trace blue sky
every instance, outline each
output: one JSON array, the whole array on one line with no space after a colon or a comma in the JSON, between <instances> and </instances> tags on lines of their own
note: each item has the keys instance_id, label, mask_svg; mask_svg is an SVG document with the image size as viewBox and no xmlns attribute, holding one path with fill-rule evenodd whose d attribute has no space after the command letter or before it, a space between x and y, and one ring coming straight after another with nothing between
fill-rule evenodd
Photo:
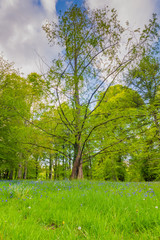
<instances>
[{"instance_id":1,"label":"blue sky","mask_svg":"<svg viewBox=\"0 0 160 240\"><path fill-rule=\"evenodd\" d=\"M42 29L42 25L46 22L47 19L57 21L58 17L58 13L61 9L62 12L73 3L81 4L83 0L0 0L0 52L3 53L4 57L10 61L15 62L15 67L20 69L26 75L34 71L41 73L47 70L46 65L51 65L51 60L55 58L60 50L59 48L55 47L50 48L44 32ZM143 27L151 17L153 12L157 12L160 20L160 0L86 0L87 5L92 9L97 8L101 8L107 5L111 8L117 8L119 18L123 24L128 19L133 27Z\"/></svg>"},{"instance_id":2,"label":"blue sky","mask_svg":"<svg viewBox=\"0 0 160 240\"><path fill-rule=\"evenodd\" d=\"M63 0L58 0L56 4L56 9L58 14L60 12L58 11L64 12L67 8L71 6L71 4L74 4L81 5L83 1L81 0L67 0L69 1Z\"/></svg>"}]
</instances>

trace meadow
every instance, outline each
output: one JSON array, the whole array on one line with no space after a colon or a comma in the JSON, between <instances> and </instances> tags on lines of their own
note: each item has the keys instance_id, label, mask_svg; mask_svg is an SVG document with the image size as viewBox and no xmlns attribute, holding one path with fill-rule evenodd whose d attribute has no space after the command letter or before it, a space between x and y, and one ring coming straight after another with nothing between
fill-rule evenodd
<instances>
[{"instance_id":1,"label":"meadow","mask_svg":"<svg viewBox=\"0 0 160 240\"><path fill-rule=\"evenodd\" d=\"M65 181L0 181L0 240L58 240L81 240L85 239L100 240L143 240L160 239L160 183L126 183L114 182L78 181Z\"/></svg>"}]
</instances>

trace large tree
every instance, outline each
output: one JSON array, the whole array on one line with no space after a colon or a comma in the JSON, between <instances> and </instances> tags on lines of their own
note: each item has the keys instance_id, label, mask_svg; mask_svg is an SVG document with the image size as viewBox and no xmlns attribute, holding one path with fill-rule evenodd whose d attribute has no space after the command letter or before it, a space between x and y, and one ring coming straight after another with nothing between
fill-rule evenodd
<instances>
[{"instance_id":1,"label":"large tree","mask_svg":"<svg viewBox=\"0 0 160 240\"><path fill-rule=\"evenodd\" d=\"M155 14L153 18L141 33L139 30L131 31L128 25L124 28L119 23L116 10L107 8L100 10L96 10L92 11L84 7L80 7L73 5L62 15L60 15L58 23L52 22L47 22L43 27L51 44L56 44L60 46L62 51L57 60L54 60L48 76L48 86L53 99L56 106L59 106L59 114L62 123L70 133L72 141L74 154L72 173L71 178L83 178L82 164L84 157L84 153L87 142L91 140L92 134L103 125L107 124L107 120L100 124L94 123L92 125L88 124L91 121L95 111L101 104L109 87L113 84L117 76L130 64L140 57L144 49L150 41L154 38L157 33L157 26ZM68 115L63 108L63 101L67 101L72 109L72 116ZM96 97L102 90L103 93L97 103Z\"/></svg>"}]
</instances>

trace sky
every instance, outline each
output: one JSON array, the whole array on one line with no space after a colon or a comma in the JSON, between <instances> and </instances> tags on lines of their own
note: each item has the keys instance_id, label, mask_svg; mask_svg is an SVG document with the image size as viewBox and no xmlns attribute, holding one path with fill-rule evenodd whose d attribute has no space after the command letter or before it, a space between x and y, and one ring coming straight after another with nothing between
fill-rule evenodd
<instances>
[{"instance_id":1,"label":"sky","mask_svg":"<svg viewBox=\"0 0 160 240\"><path fill-rule=\"evenodd\" d=\"M14 62L16 68L18 68L25 76L31 72L44 73L51 64L51 60L55 59L60 49L56 47L50 47L44 31L42 29L42 25L48 20L58 22L58 16L60 9L63 13L72 3L82 4L82 0L0 0L0 53L10 62ZM152 16L153 12L157 13L160 22L160 0L86 0L85 2L91 9L98 8L102 8L106 5L117 10L119 18L122 24L128 20L133 27L143 27Z\"/></svg>"}]
</instances>

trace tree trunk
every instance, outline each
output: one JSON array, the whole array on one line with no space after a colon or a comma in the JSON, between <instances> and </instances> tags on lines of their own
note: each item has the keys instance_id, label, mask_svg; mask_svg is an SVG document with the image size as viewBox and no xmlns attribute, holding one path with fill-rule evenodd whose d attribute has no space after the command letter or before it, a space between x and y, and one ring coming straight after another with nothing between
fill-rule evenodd
<instances>
[{"instance_id":1,"label":"tree trunk","mask_svg":"<svg viewBox=\"0 0 160 240\"><path fill-rule=\"evenodd\" d=\"M27 177L27 165L25 165L24 170L23 179L26 179Z\"/></svg>"},{"instance_id":2,"label":"tree trunk","mask_svg":"<svg viewBox=\"0 0 160 240\"><path fill-rule=\"evenodd\" d=\"M52 180L52 171L53 165L52 154L50 154L50 158L49 167L49 179Z\"/></svg>"},{"instance_id":3,"label":"tree trunk","mask_svg":"<svg viewBox=\"0 0 160 240\"><path fill-rule=\"evenodd\" d=\"M46 181L48 178L48 169L46 164L45 164L46 176Z\"/></svg>"},{"instance_id":4,"label":"tree trunk","mask_svg":"<svg viewBox=\"0 0 160 240\"><path fill-rule=\"evenodd\" d=\"M71 148L69 144L69 157L68 168L71 169Z\"/></svg>"},{"instance_id":5,"label":"tree trunk","mask_svg":"<svg viewBox=\"0 0 160 240\"><path fill-rule=\"evenodd\" d=\"M80 163L78 170L78 179L83 179L83 171L82 164L82 160L81 158Z\"/></svg>"},{"instance_id":6,"label":"tree trunk","mask_svg":"<svg viewBox=\"0 0 160 240\"><path fill-rule=\"evenodd\" d=\"M78 150L76 158L73 164L72 172L71 177L71 179L78 179L76 178L81 179L83 178L83 175L82 162L81 155L81 151L80 144L76 144L76 145L78 149L76 150Z\"/></svg>"},{"instance_id":7,"label":"tree trunk","mask_svg":"<svg viewBox=\"0 0 160 240\"><path fill-rule=\"evenodd\" d=\"M65 179L66 175L66 164L64 154L62 157L63 161L62 159L63 163L63 181ZM65 150L65 148L64 143L63 145L63 154Z\"/></svg>"},{"instance_id":8,"label":"tree trunk","mask_svg":"<svg viewBox=\"0 0 160 240\"><path fill-rule=\"evenodd\" d=\"M36 155L35 159L36 163L36 179L38 179L38 174L39 166L38 161L38 157Z\"/></svg>"},{"instance_id":9,"label":"tree trunk","mask_svg":"<svg viewBox=\"0 0 160 240\"><path fill-rule=\"evenodd\" d=\"M17 167L15 170L14 179L17 179Z\"/></svg>"},{"instance_id":10,"label":"tree trunk","mask_svg":"<svg viewBox=\"0 0 160 240\"><path fill-rule=\"evenodd\" d=\"M54 178L56 181L57 177L57 152L55 155L55 160L54 173Z\"/></svg>"},{"instance_id":11,"label":"tree trunk","mask_svg":"<svg viewBox=\"0 0 160 240\"><path fill-rule=\"evenodd\" d=\"M18 174L18 179L21 179L22 177L22 165L23 164L19 163Z\"/></svg>"},{"instance_id":12,"label":"tree trunk","mask_svg":"<svg viewBox=\"0 0 160 240\"><path fill-rule=\"evenodd\" d=\"M6 179L8 179L9 172L8 168L5 172L4 177Z\"/></svg>"},{"instance_id":13,"label":"tree trunk","mask_svg":"<svg viewBox=\"0 0 160 240\"><path fill-rule=\"evenodd\" d=\"M80 88L79 85L78 66L78 51L77 47L76 31L77 33L76 25L74 25L74 86L75 90L74 94L75 112L75 136L74 155L74 161L72 170L71 179L75 179L79 178L79 179L83 178L82 160L81 157L81 113L80 96L79 92Z\"/></svg>"},{"instance_id":14,"label":"tree trunk","mask_svg":"<svg viewBox=\"0 0 160 240\"><path fill-rule=\"evenodd\" d=\"M89 162L90 172L89 176L91 180L92 178L92 163L90 155L89 157Z\"/></svg>"},{"instance_id":15,"label":"tree trunk","mask_svg":"<svg viewBox=\"0 0 160 240\"><path fill-rule=\"evenodd\" d=\"M9 180L13 180L13 168L10 172L9 176Z\"/></svg>"}]
</instances>

